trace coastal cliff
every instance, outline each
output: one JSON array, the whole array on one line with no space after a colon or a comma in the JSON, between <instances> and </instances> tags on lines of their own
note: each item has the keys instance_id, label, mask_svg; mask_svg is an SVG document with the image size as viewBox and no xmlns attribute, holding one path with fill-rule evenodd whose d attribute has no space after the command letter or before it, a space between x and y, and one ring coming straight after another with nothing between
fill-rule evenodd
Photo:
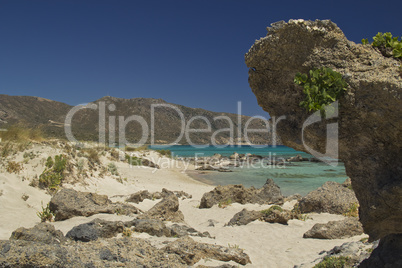
<instances>
[{"instance_id":1,"label":"coastal cliff","mask_svg":"<svg viewBox=\"0 0 402 268\"><path fill-rule=\"evenodd\" d=\"M328 67L342 74L349 87L345 94L339 100L339 111L338 118L315 123L304 129L304 141L310 148L325 153L327 124L337 122L339 130L339 157L345 164L347 174L352 180L352 185L360 204L360 219L367 234L373 239L401 239L402 227L402 185L401 174L402 122L401 118L402 110L401 95L402 91L401 60L384 57L379 51L368 45L356 44L348 40L336 24L328 20L318 21L291 20L287 23L283 21L272 24L268 29L268 35L256 41L244 58L249 69L249 84L258 101L259 105L273 117L287 116L277 124L277 130L284 144L295 149L308 152L302 141L302 124L312 115L298 104L304 99L303 89L293 82L296 72L306 73L312 68Z\"/></svg>"}]
</instances>

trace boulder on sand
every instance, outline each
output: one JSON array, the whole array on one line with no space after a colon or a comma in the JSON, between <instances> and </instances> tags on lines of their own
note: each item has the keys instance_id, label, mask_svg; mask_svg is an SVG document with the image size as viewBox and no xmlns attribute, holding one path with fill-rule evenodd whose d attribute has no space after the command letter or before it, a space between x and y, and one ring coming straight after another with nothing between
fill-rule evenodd
<instances>
[{"instance_id":1,"label":"boulder on sand","mask_svg":"<svg viewBox=\"0 0 402 268\"><path fill-rule=\"evenodd\" d=\"M348 238L354 236L363 234L363 229L361 224L356 217L349 217L345 219L338 221L331 221L327 223L323 224L317 223L308 231L302 236L305 238L332 239Z\"/></svg>"},{"instance_id":2,"label":"boulder on sand","mask_svg":"<svg viewBox=\"0 0 402 268\"><path fill-rule=\"evenodd\" d=\"M218 186L213 190L203 195L199 208L211 208L212 206L221 202L228 202L244 204L248 203L269 204L283 204L283 197L281 193L280 188L276 185L272 179L268 179L262 188L257 189L253 187L249 188L246 188L242 185L234 185Z\"/></svg>"},{"instance_id":3,"label":"boulder on sand","mask_svg":"<svg viewBox=\"0 0 402 268\"><path fill-rule=\"evenodd\" d=\"M137 214L141 211L132 205L118 203L114 203L105 195L101 195L94 193L76 191L72 189L62 189L53 196L49 204L50 210L55 213L55 220L59 221L71 218L75 216L83 216L87 217L95 214L104 213L112 214L117 213L127 215Z\"/></svg>"},{"instance_id":4,"label":"boulder on sand","mask_svg":"<svg viewBox=\"0 0 402 268\"><path fill-rule=\"evenodd\" d=\"M322 186L303 197L299 203L301 213L307 213L314 212L321 213L323 212L335 214L340 214L347 213L354 204L358 204L358 201L355 195L354 191L343 185L336 182L328 181Z\"/></svg>"}]
</instances>

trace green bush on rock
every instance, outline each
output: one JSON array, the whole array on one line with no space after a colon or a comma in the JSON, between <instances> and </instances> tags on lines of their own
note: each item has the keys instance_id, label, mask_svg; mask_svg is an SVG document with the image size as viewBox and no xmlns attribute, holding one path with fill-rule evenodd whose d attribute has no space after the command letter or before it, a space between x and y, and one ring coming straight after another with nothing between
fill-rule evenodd
<instances>
[{"instance_id":1,"label":"green bush on rock","mask_svg":"<svg viewBox=\"0 0 402 268\"><path fill-rule=\"evenodd\" d=\"M393 37L391 33L390 32L384 33L379 32L376 36L373 37L373 41L371 44L373 47L377 47L384 56L391 56L388 54L390 54L395 58L397 58L402 59L402 38L400 42L398 35L397 37ZM370 44L368 39L362 39L362 43L365 45ZM388 50L393 53L392 54L387 51Z\"/></svg>"},{"instance_id":2,"label":"green bush on rock","mask_svg":"<svg viewBox=\"0 0 402 268\"><path fill-rule=\"evenodd\" d=\"M329 68L323 67L319 69L313 69L309 71L309 75L305 74L298 73L295 75L294 82L295 83L302 86L305 97L304 101L300 102L300 106L304 108L308 111L316 111L320 110L322 115L325 113L325 106L334 102L339 99L343 92L347 90L348 85L346 81L343 79L341 74Z\"/></svg>"}]
</instances>

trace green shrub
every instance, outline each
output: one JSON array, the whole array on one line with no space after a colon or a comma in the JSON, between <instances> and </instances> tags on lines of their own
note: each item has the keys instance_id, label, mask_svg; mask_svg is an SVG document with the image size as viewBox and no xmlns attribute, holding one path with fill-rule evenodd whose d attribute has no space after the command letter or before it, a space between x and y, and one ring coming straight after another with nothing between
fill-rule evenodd
<instances>
[{"instance_id":1,"label":"green shrub","mask_svg":"<svg viewBox=\"0 0 402 268\"><path fill-rule=\"evenodd\" d=\"M141 166L142 164L142 158L140 158L135 156L131 156L127 154L126 153L125 157L127 161L130 165L137 166Z\"/></svg>"},{"instance_id":2,"label":"green shrub","mask_svg":"<svg viewBox=\"0 0 402 268\"><path fill-rule=\"evenodd\" d=\"M116 165L113 163L109 163L107 170L113 175L117 175L115 176L119 175Z\"/></svg>"},{"instance_id":3,"label":"green shrub","mask_svg":"<svg viewBox=\"0 0 402 268\"><path fill-rule=\"evenodd\" d=\"M402 59L402 39L400 42L399 37L393 37L391 33L390 32L384 33L379 32L376 36L372 37L373 41L371 44L374 47L378 47L381 52L384 56L388 56L387 53L387 47L390 50L393 57L396 58ZM362 39L362 43L365 45L371 43L369 43L368 39Z\"/></svg>"},{"instance_id":4,"label":"green shrub","mask_svg":"<svg viewBox=\"0 0 402 268\"><path fill-rule=\"evenodd\" d=\"M347 212L343 214L344 216L353 217L358 217L359 209L359 204L355 202L351 204L350 205L350 206Z\"/></svg>"},{"instance_id":5,"label":"green shrub","mask_svg":"<svg viewBox=\"0 0 402 268\"><path fill-rule=\"evenodd\" d=\"M52 220L55 216L55 214L51 211L49 207L49 202L45 208L42 203L42 210L41 212L37 212L37 216L41 219L41 222L45 222L47 221L51 222Z\"/></svg>"},{"instance_id":6,"label":"green shrub","mask_svg":"<svg viewBox=\"0 0 402 268\"><path fill-rule=\"evenodd\" d=\"M171 151L167 149L166 150L162 149L163 150L155 150L163 156L171 157L172 155Z\"/></svg>"},{"instance_id":7,"label":"green shrub","mask_svg":"<svg viewBox=\"0 0 402 268\"><path fill-rule=\"evenodd\" d=\"M220 208L226 208L226 207L231 205L233 202L231 198L228 199L220 202L218 204L219 209Z\"/></svg>"},{"instance_id":8,"label":"green shrub","mask_svg":"<svg viewBox=\"0 0 402 268\"><path fill-rule=\"evenodd\" d=\"M269 208L265 210L263 210L260 212L266 215L270 215L274 210L277 210L281 212L284 210L279 206L277 205L274 205Z\"/></svg>"},{"instance_id":9,"label":"green shrub","mask_svg":"<svg viewBox=\"0 0 402 268\"><path fill-rule=\"evenodd\" d=\"M340 73L334 71L330 68L323 67L319 69L314 69L309 71L309 75L305 74L298 73L295 75L294 82L295 83L302 86L305 97L304 101L300 102L300 106L304 108L308 111L316 111L320 110L322 115L326 114L325 113L325 106L332 103L339 99L343 92L347 90L348 85Z\"/></svg>"},{"instance_id":10,"label":"green shrub","mask_svg":"<svg viewBox=\"0 0 402 268\"><path fill-rule=\"evenodd\" d=\"M319 264L317 264L312 268L343 268L349 259L350 258L342 256L336 257L330 257L326 256Z\"/></svg>"},{"instance_id":11,"label":"green shrub","mask_svg":"<svg viewBox=\"0 0 402 268\"><path fill-rule=\"evenodd\" d=\"M67 163L67 159L62 155L56 155L54 158L54 162L50 156L47 160L45 164L46 168L44 172L39 176L39 186L42 188L47 188L52 191L56 191L61 183L64 177L64 172L66 168Z\"/></svg>"}]
</instances>

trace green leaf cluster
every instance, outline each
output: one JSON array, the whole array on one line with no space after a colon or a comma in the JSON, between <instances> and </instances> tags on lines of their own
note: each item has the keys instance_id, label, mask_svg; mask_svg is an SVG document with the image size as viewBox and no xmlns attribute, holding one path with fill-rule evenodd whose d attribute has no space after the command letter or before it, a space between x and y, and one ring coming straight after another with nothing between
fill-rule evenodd
<instances>
[{"instance_id":1,"label":"green leaf cluster","mask_svg":"<svg viewBox=\"0 0 402 268\"><path fill-rule=\"evenodd\" d=\"M347 82L343 79L341 74L329 68L323 67L319 69L313 69L309 71L309 74L304 74L298 73L295 75L294 82L295 83L302 86L305 97L304 101L300 102L300 106L304 108L308 111L316 111L320 110L323 114L325 106L332 103L340 98L344 91L346 91L348 86Z\"/></svg>"},{"instance_id":2,"label":"green leaf cluster","mask_svg":"<svg viewBox=\"0 0 402 268\"><path fill-rule=\"evenodd\" d=\"M373 37L373 41L371 44L373 47L384 48L388 48L392 49L392 56L395 58L402 58L402 38L400 41L398 36L394 37L392 35L390 32L384 33L379 32L376 36ZM362 39L362 43L366 45L366 44L370 44L368 39Z\"/></svg>"},{"instance_id":3,"label":"green leaf cluster","mask_svg":"<svg viewBox=\"0 0 402 268\"><path fill-rule=\"evenodd\" d=\"M46 168L44 172L39 176L39 186L42 188L47 188L52 191L57 191L58 188L62 181L64 177L64 171L66 168L67 163L67 159L62 155L56 155L53 161L52 157L48 157L45 164Z\"/></svg>"}]
</instances>

